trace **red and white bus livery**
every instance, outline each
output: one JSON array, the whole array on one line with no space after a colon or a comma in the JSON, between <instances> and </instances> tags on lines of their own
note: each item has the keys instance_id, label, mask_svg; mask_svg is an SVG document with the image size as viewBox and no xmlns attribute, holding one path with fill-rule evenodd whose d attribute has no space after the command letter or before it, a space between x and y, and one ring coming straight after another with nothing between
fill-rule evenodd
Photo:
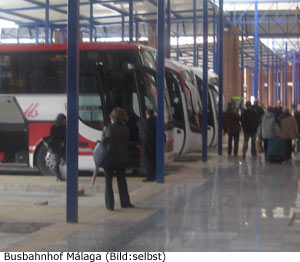
<instances>
[{"instance_id":1,"label":"red and white bus livery","mask_svg":"<svg viewBox=\"0 0 300 262\"><path fill-rule=\"evenodd\" d=\"M0 138L0 151L4 156L2 161L13 163L17 162L26 164L32 167L37 166L42 174L51 174L45 162L47 151L42 139L49 134L50 128L58 113L67 113L66 78L66 63L67 59L66 50L67 46L63 44L42 44L40 45L0 45L0 111ZM138 135L137 121L145 115L145 108L150 107L157 108L156 77L156 49L134 44L112 43L82 43L80 47L79 120L79 170L90 170L94 168L92 153L97 140L101 139L103 127L109 123L109 114L114 107L123 107L129 116L128 124L130 132L129 154L130 158L130 167L135 168L140 166L140 146ZM166 162L173 160L173 134L172 117L170 113L168 92L165 92L165 158Z\"/></svg>"}]
</instances>

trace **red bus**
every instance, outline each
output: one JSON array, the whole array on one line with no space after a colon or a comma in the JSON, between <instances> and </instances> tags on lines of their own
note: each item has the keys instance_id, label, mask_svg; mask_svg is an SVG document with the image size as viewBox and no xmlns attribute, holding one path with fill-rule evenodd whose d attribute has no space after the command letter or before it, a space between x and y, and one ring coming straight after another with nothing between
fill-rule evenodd
<instances>
[{"instance_id":1,"label":"red bus","mask_svg":"<svg viewBox=\"0 0 300 262\"><path fill-rule=\"evenodd\" d=\"M47 150L43 142L43 137L48 136L53 121L58 113L67 113L66 79L67 44L25 44L23 45L0 45L0 150L2 158L2 162L15 163L32 167L37 166L43 175L53 174L47 163ZM123 107L129 116L130 142L129 146L130 167L135 168L140 166L140 149L138 135L137 122L140 118L145 117L145 109L150 106L156 108L157 103L156 82L156 50L148 47L135 44L117 43L83 43L79 45L80 53L79 115L79 170L92 170L94 166L92 155L97 140L101 139L103 127L109 123L109 114L114 107ZM167 92L165 92L165 159L170 162L173 158L173 138L172 119L169 109L169 100Z\"/></svg>"}]
</instances>

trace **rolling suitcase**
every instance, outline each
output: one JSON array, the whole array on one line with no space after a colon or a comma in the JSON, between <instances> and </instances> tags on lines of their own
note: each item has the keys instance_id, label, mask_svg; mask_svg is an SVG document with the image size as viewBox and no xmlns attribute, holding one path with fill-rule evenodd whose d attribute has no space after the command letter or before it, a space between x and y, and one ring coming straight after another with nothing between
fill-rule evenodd
<instances>
[{"instance_id":1,"label":"rolling suitcase","mask_svg":"<svg viewBox=\"0 0 300 262\"><path fill-rule=\"evenodd\" d=\"M285 139L281 138L270 138L272 139L268 139L267 158L267 160L271 163L280 163L285 160L285 151L286 143Z\"/></svg>"}]
</instances>

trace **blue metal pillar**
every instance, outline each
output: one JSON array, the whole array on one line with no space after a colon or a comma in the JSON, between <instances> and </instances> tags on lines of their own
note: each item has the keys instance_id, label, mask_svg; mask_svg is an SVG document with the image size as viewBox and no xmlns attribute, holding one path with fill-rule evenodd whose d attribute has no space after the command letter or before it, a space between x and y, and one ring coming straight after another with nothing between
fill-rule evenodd
<instances>
[{"instance_id":1,"label":"blue metal pillar","mask_svg":"<svg viewBox=\"0 0 300 262\"><path fill-rule=\"evenodd\" d=\"M241 97L244 97L244 29L243 31L244 27L242 23L241 39L242 37L241 46Z\"/></svg>"},{"instance_id":2,"label":"blue metal pillar","mask_svg":"<svg viewBox=\"0 0 300 262\"><path fill-rule=\"evenodd\" d=\"M267 95L266 93L267 97L267 104L266 106L270 105L269 104L269 95L270 85L271 87L270 82L270 72L269 67L270 69L269 60L269 51L267 51L267 73L266 71L267 75L267 86L268 84L267 89Z\"/></svg>"},{"instance_id":3,"label":"blue metal pillar","mask_svg":"<svg viewBox=\"0 0 300 262\"><path fill-rule=\"evenodd\" d=\"M198 0L193 0L193 64L196 68L198 66L197 53L197 6L196 1Z\"/></svg>"},{"instance_id":4,"label":"blue metal pillar","mask_svg":"<svg viewBox=\"0 0 300 262\"><path fill-rule=\"evenodd\" d=\"M277 73L276 78L276 101L281 99L280 88L281 88L280 79L280 69L281 67L279 63L278 65L278 60L276 60L276 75Z\"/></svg>"},{"instance_id":5,"label":"blue metal pillar","mask_svg":"<svg viewBox=\"0 0 300 262\"><path fill-rule=\"evenodd\" d=\"M202 161L205 162L207 161L207 108L208 104L207 100L208 92L208 1L203 1L203 71L202 102L203 107L202 122Z\"/></svg>"},{"instance_id":6,"label":"blue metal pillar","mask_svg":"<svg viewBox=\"0 0 300 262\"><path fill-rule=\"evenodd\" d=\"M68 0L68 29L67 74L67 222L71 222L78 223L78 109L79 63L79 8L80 0Z\"/></svg>"},{"instance_id":7,"label":"blue metal pillar","mask_svg":"<svg viewBox=\"0 0 300 262\"><path fill-rule=\"evenodd\" d=\"M289 69L288 60L288 44L286 41L285 50L285 85L284 89L285 88L284 92L285 98L285 106L288 106L288 91L287 93L288 89L288 67Z\"/></svg>"},{"instance_id":8,"label":"blue metal pillar","mask_svg":"<svg viewBox=\"0 0 300 262\"><path fill-rule=\"evenodd\" d=\"M93 25L94 27L93 22L93 3L94 2L90 1L90 16L89 20L90 18L89 29L89 34L90 42L93 42Z\"/></svg>"},{"instance_id":9,"label":"blue metal pillar","mask_svg":"<svg viewBox=\"0 0 300 262\"><path fill-rule=\"evenodd\" d=\"M170 42L171 40L171 8L170 1L172 0L167 0L167 58L170 58L171 48Z\"/></svg>"},{"instance_id":10,"label":"blue metal pillar","mask_svg":"<svg viewBox=\"0 0 300 262\"><path fill-rule=\"evenodd\" d=\"M224 25L223 16L223 0L219 0L219 10L218 31L218 43L217 41L218 47L218 65L219 85L219 99L218 110L219 114L218 119L218 155L222 155L222 151L223 147L222 148L223 134L223 30Z\"/></svg>"},{"instance_id":11,"label":"blue metal pillar","mask_svg":"<svg viewBox=\"0 0 300 262\"><path fill-rule=\"evenodd\" d=\"M45 9L45 43L49 43L49 0L46 0Z\"/></svg>"},{"instance_id":12,"label":"blue metal pillar","mask_svg":"<svg viewBox=\"0 0 300 262\"><path fill-rule=\"evenodd\" d=\"M264 86L263 79L263 75L264 69L263 60L262 49L262 45L260 45L259 48L259 58L258 62L260 66L257 68L259 68L259 72L258 72L260 76L259 77L259 84L258 88L259 92L259 96L258 94L259 99L261 102L262 104L262 100L263 94L262 96L263 90L263 84Z\"/></svg>"},{"instance_id":13,"label":"blue metal pillar","mask_svg":"<svg viewBox=\"0 0 300 262\"><path fill-rule=\"evenodd\" d=\"M124 43L125 33L125 19L123 14L122 16L122 40Z\"/></svg>"},{"instance_id":14,"label":"blue metal pillar","mask_svg":"<svg viewBox=\"0 0 300 262\"><path fill-rule=\"evenodd\" d=\"M260 72L259 70L260 75L259 88L259 99L262 104L263 90L263 85L264 87L263 78L263 60L262 49L262 45L260 45L260 60L259 58L260 62Z\"/></svg>"},{"instance_id":15,"label":"blue metal pillar","mask_svg":"<svg viewBox=\"0 0 300 262\"><path fill-rule=\"evenodd\" d=\"M271 101L270 105L273 106L274 102L274 53L272 53L272 59L271 74Z\"/></svg>"},{"instance_id":16,"label":"blue metal pillar","mask_svg":"<svg viewBox=\"0 0 300 262\"><path fill-rule=\"evenodd\" d=\"M254 50L255 54L254 57L255 61L254 70L253 89L253 95L256 100L258 97L258 56L259 48L258 29L258 2L259 1L255 0L255 5L254 24Z\"/></svg>"},{"instance_id":17,"label":"blue metal pillar","mask_svg":"<svg viewBox=\"0 0 300 262\"><path fill-rule=\"evenodd\" d=\"M164 76L164 40L163 42L164 36L164 29L165 25L164 16L165 12L164 11L164 0L158 0L158 17L157 26L158 38L158 50L157 69L158 71L157 80L157 136L157 178L156 179L158 183L164 183Z\"/></svg>"},{"instance_id":18,"label":"blue metal pillar","mask_svg":"<svg viewBox=\"0 0 300 262\"><path fill-rule=\"evenodd\" d=\"M51 26L50 29L50 42L52 45L53 41L53 32L54 30Z\"/></svg>"},{"instance_id":19,"label":"blue metal pillar","mask_svg":"<svg viewBox=\"0 0 300 262\"><path fill-rule=\"evenodd\" d=\"M274 53L272 53L272 75L271 73L272 77L271 82L271 88L272 86L271 91L271 106L273 106L274 102Z\"/></svg>"},{"instance_id":20,"label":"blue metal pillar","mask_svg":"<svg viewBox=\"0 0 300 262\"><path fill-rule=\"evenodd\" d=\"M294 101L295 109L297 109L298 101L298 83L297 66L297 54L295 50L293 53L293 79L294 95Z\"/></svg>"},{"instance_id":21,"label":"blue metal pillar","mask_svg":"<svg viewBox=\"0 0 300 262\"><path fill-rule=\"evenodd\" d=\"M129 42L133 42L133 0L129 0Z\"/></svg>"},{"instance_id":22,"label":"blue metal pillar","mask_svg":"<svg viewBox=\"0 0 300 262\"><path fill-rule=\"evenodd\" d=\"M216 11L214 6L213 9L213 68L214 72L215 72L219 71L217 69L217 54L216 49L217 51L216 44L216 25L217 27L216 18Z\"/></svg>"},{"instance_id":23,"label":"blue metal pillar","mask_svg":"<svg viewBox=\"0 0 300 262\"><path fill-rule=\"evenodd\" d=\"M139 25L138 21L136 21L135 26L136 32L135 30L136 39L136 43L138 43L139 33Z\"/></svg>"},{"instance_id":24,"label":"blue metal pillar","mask_svg":"<svg viewBox=\"0 0 300 262\"><path fill-rule=\"evenodd\" d=\"M39 42L39 28L37 24L35 26L35 41L37 45ZM19 43L19 31L18 29L18 34L17 39Z\"/></svg>"}]
</instances>

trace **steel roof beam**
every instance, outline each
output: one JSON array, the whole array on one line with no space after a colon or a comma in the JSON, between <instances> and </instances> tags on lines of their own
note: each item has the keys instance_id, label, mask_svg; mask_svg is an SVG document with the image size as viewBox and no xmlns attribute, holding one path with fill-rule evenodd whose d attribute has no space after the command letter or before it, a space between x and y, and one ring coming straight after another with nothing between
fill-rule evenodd
<instances>
[{"instance_id":1,"label":"steel roof beam","mask_svg":"<svg viewBox=\"0 0 300 262\"><path fill-rule=\"evenodd\" d=\"M0 12L5 12L7 13L19 11L27 11L40 9L44 9L46 5L43 6L41 5L37 6L26 7L18 8L14 8L4 9L0 9ZM62 7L67 7L67 5L66 4L62 4L60 5L49 5L49 7L53 9L53 8ZM23 0L26 1L31 1L29 0Z\"/></svg>"},{"instance_id":2,"label":"steel roof beam","mask_svg":"<svg viewBox=\"0 0 300 262\"><path fill-rule=\"evenodd\" d=\"M15 16L29 20L35 21L36 22L40 22L44 23L44 20L38 19L25 15L13 12L9 12L8 10L8 12L10 15ZM23 22L17 21L13 21L18 24L22 23ZM1 13L3 9L0 9L0 11ZM7 20L6 18L3 19Z\"/></svg>"},{"instance_id":3,"label":"steel roof beam","mask_svg":"<svg viewBox=\"0 0 300 262\"><path fill-rule=\"evenodd\" d=\"M235 21L241 21L242 20L244 15L246 16L246 14L249 9L250 5L249 4L248 9L244 10L237 20Z\"/></svg>"},{"instance_id":4,"label":"steel roof beam","mask_svg":"<svg viewBox=\"0 0 300 262\"><path fill-rule=\"evenodd\" d=\"M107 8L115 11L121 14L122 15L129 16L129 12L124 11L107 3L111 2L113 1L108 1L94 0L90 0L91 2L99 4ZM125 2L128 3L128 0ZM124 2L123 0L122 2Z\"/></svg>"},{"instance_id":5,"label":"steel roof beam","mask_svg":"<svg viewBox=\"0 0 300 262\"><path fill-rule=\"evenodd\" d=\"M277 26L285 33L287 33L285 31L281 26L281 25L276 22ZM287 36L287 40L293 45L295 45L293 43ZM272 18L271 17L271 19L272 19ZM294 46L294 47L295 47L296 46Z\"/></svg>"},{"instance_id":6,"label":"steel roof beam","mask_svg":"<svg viewBox=\"0 0 300 262\"><path fill-rule=\"evenodd\" d=\"M297 3L300 1L298 0L263 0L263 3L278 3L276 4L281 3L295 3L293 2ZM227 4L242 4L249 3L254 4L256 0L249 0L246 2L242 0L243 1L237 0L225 0L224 3Z\"/></svg>"},{"instance_id":7,"label":"steel roof beam","mask_svg":"<svg viewBox=\"0 0 300 262\"><path fill-rule=\"evenodd\" d=\"M266 10L263 15L259 18L259 24L261 21L265 21L263 20L265 16L266 17L270 11L270 9L268 10ZM274 4L273 2L272 5L268 8L271 8Z\"/></svg>"},{"instance_id":8,"label":"steel roof beam","mask_svg":"<svg viewBox=\"0 0 300 262\"><path fill-rule=\"evenodd\" d=\"M272 20L274 21L264 20L258 22L261 24L290 24L299 23L300 21L300 19L296 19L298 20ZM253 24L253 21L251 20L249 21L245 21L241 22L235 21L226 21L225 24ZM271 15L269 18L273 18Z\"/></svg>"},{"instance_id":9,"label":"steel roof beam","mask_svg":"<svg viewBox=\"0 0 300 262\"><path fill-rule=\"evenodd\" d=\"M67 5L65 4L62 4L58 5L49 5L49 9L51 9L59 13L66 14L67 14L67 11L66 11L58 8L61 7L67 7ZM38 2L34 0L22 0L36 5L37 5L38 8L46 8L46 5L42 3Z\"/></svg>"}]
</instances>

